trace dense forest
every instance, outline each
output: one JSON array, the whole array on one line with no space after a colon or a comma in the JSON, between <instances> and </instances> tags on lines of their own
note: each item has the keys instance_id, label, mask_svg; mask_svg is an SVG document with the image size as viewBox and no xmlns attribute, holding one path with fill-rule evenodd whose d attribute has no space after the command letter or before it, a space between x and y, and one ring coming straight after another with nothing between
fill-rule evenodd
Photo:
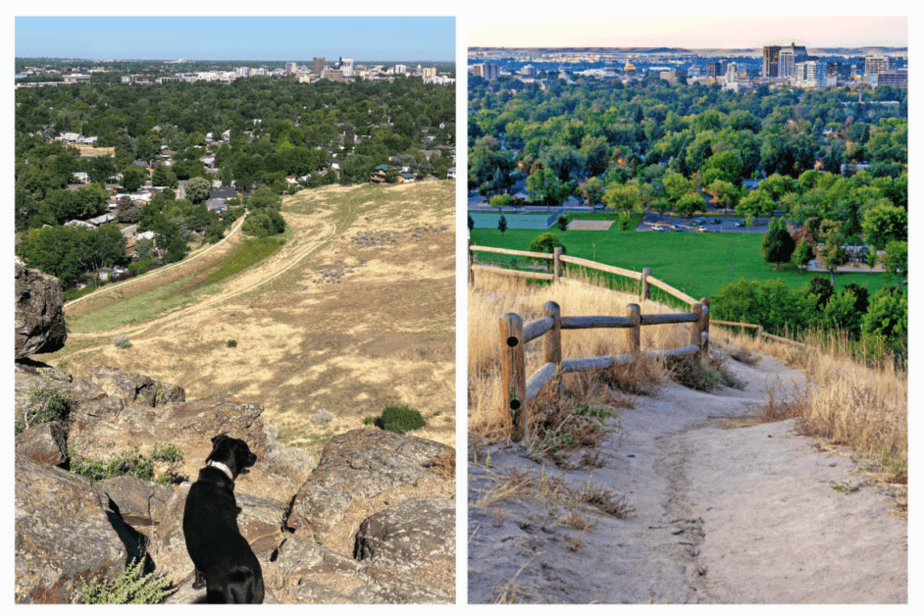
<instances>
[{"instance_id":1,"label":"dense forest","mask_svg":"<svg viewBox=\"0 0 924 616\"><path fill-rule=\"evenodd\" d=\"M696 212L735 212L750 224L758 216L777 215L800 228L790 236L787 224L775 220L765 238L764 251L767 263L804 265L815 257L831 272L848 261L845 245L869 245L872 264L878 257L897 282L907 277L908 144L907 91L890 87L806 89L760 86L741 94L706 85L670 85L651 76L633 85L586 80L554 82L546 89L505 77L488 82L476 76L469 81L469 189L482 193L494 206L517 202L512 194L525 189L527 203L558 204L574 194L590 204L603 203L627 222L631 213L651 210L689 216ZM768 329L838 327L852 338L886 343L898 351L907 347L907 295L903 285L885 287L869 298L863 288L845 288L837 295L819 278L812 289L788 290L782 285L743 282L725 289L714 301L716 317L764 324ZM764 314L773 296L792 310L786 316Z\"/></svg>"},{"instance_id":2,"label":"dense forest","mask_svg":"<svg viewBox=\"0 0 924 616\"><path fill-rule=\"evenodd\" d=\"M306 187L367 182L376 166L399 161L417 176L445 178L455 141L455 88L424 83L418 78L396 77L393 82L377 81L298 83L292 78L250 77L227 83L199 81L143 85L118 83L111 72L105 78L95 75L89 84L17 89L15 121L15 226L20 233L16 252L30 264L61 278L67 288L101 267L128 263L128 257L115 232L93 229L61 228L67 221L89 219L111 210L114 192L131 193L147 184L167 188L146 202L120 205L115 225L139 224L138 232L152 230L158 234L156 252L141 244L151 262L167 262L185 257L189 241L218 241L229 224L244 211L235 207L220 215L204 206L214 179L243 193L248 209L264 208L249 228L266 234L284 223L257 193L279 195ZM83 153L56 140L64 132L96 137L95 148ZM187 179L185 199L177 199L175 189ZM196 177L207 181L203 189L189 191ZM86 174L87 183L75 187L80 171ZM286 180L294 176L303 179L300 185Z\"/></svg>"}]
</instances>

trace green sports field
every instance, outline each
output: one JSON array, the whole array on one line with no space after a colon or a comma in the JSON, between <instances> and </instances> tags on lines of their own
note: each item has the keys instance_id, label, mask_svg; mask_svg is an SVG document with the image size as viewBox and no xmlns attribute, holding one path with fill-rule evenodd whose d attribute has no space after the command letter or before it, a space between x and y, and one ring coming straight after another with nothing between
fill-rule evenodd
<instances>
[{"instance_id":1,"label":"green sports field","mask_svg":"<svg viewBox=\"0 0 924 616\"><path fill-rule=\"evenodd\" d=\"M801 272L793 265L784 263L782 271L773 271L773 265L764 262L760 249L762 234L740 233L703 234L699 233L662 233L622 232L614 224L609 231L562 231L557 228L551 229L566 246L567 254L640 272L644 267L651 267L653 276L694 297L712 297L721 291L722 286L740 279L763 281L775 278L782 278L792 289L804 285L815 275L829 276L828 272L820 273ZM507 230L503 235L497 230L473 229L471 233L473 244L528 251L530 242L542 232L534 230ZM856 274L835 274L836 287L851 282L868 287L870 294L889 282L884 275ZM510 262L510 257L488 253L476 253L476 259L485 262Z\"/></svg>"}]
</instances>

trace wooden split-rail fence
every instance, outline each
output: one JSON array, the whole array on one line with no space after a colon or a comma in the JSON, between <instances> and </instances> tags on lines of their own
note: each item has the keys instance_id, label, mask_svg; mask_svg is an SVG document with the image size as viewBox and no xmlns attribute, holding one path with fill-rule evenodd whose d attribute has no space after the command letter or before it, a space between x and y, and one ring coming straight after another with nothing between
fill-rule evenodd
<instances>
[{"instance_id":1,"label":"wooden split-rail fence","mask_svg":"<svg viewBox=\"0 0 924 616\"><path fill-rule=\"evenodd\" d=\"M473 245L469 240L468 281L473 284L475 272L557 281L564 278L562 264L570 264L635 280L640 283L639 295L641 300L649 300L651 286L656 287L690 306L692 312L642 315L638 304L629 304L626 317L582 316L562 317L557 303L549 302L544 306L545 316L524 326L519 315L509 313L500 318L502 358L502 386L507 398L505 411L514 414L512 440L519 441L528 437L528 404L552 379L562 373L597 370L635 361L642 352L640 348L640 327L645 326L682 323L691 323L690 345L674 349L644 351L646 355L666 357L694 356L700 360L708 355L710 317L708 297L699 301L651 275L651 268L644 268L641 273L562 254L562 249L557 246L552 254ZM625 328L630 354L578 359L561 359L561 329ZM552 259L551 272L525 271L478 264L474 260L474 252L486 252L537 259ZM527 379L525 372L525 344L540 337L544 340L544 365ZM758 336L801 346L805 344L767 333L758 325L723 321L711 321L715 324L756 328Z\"/></svg>"},{"instance_id":2,"label":"wooden split-rail fence","mask_svg":"<svg viewBox=\"0 0 924 616\"><path fill-rule=\"evenodd\" d=\"M506 394L505 411L513 414L513 428L511 439L517 442L528 438L529 413L527 409L530 401L559 374L603 369L613 366L635 362L641 354L641 326L647 326L684 323L691 323L690 345L674 349L644 351L648 356L675 357L692 356L699 359L708 355L709 315L709 299L704 297L700 302L693 302L691 312L668 314L641 314L639 304L628 304L626 316L585 316L563 317L558 303L548 302L543 306L544 317L524 325L521 317L513 312L500 317L502 389ZM576 359L562 359L561 333L562 329L592 329L596 328L626 328L626 337L630 352L626 354ZM526 375L525 344L542 337L544 344L544 365L527 379Z\"/></svg>"}]
</instances>

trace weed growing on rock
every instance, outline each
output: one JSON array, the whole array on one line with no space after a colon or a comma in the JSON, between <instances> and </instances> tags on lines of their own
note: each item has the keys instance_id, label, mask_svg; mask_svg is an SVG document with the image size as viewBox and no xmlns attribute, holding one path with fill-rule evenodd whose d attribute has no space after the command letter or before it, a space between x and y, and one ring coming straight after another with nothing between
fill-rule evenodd
<instances>
[{"instance_id":1,"label":"weed growing on rock","mask_svg":"<svg viewBox=\"0 0 924 616\"><path fill-rule=\"evenodd\" d=\"M70 465L70 471L93 481L97 481L120 476L127 475L136 477L164 485L169 485L174 482L174 477L168 473L156 477L154 465L155 461L168 461L172 462L182 458L182 452L173 444L162 445L158 444L155 448L155 452L150 458L140 454L138 444L129 450L120 453L108 460L84 456L70 448L68 454Z\"/></svg>"},{"instance_id":2,"label":"weed growing on rock","mask_svg":"<svg viewBox=\"0 0 924 616\"><path fill-rule=\"evenodd\" d=\"M29 403L15 422L15 434L18 434L33 426L48 422L61 423L68 415L72 402L69 396L56 389L48 387L30 388L29 395Z\"/></svg>"},{"instance_id":3,"label":"weed growing on rock","mask_svg":"<svg viewBox=\"0 0 924 616\"><path fill-rule=\"evenodd\" d=\"M168 596L175 592L168 580L155 576L153 572L146 575L142 575L144 559L136 559L112 584L108 584L104 581L87 583L82 577L81 599L84 604L159 604Z\"/></svg>"}]
</instances>

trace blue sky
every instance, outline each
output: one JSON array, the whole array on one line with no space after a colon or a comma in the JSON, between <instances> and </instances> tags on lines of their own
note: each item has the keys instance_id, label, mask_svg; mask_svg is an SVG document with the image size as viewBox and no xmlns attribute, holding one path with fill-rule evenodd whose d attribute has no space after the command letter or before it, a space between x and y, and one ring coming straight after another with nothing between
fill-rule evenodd
<instances>
[{"instance_id":1,"label":"blue sky","mask_svg":"<svg viewBox=\"0 0 924 616\"><path fill-rule=\"evenodd\" d=\"M343 56L357 60L400 61L452 61L455 57L455 19L450 17L132 17L15 17L15 52L17 57L65 57L99 59L275 60L309 61L316 56L334 59Z\"/></svg>"}]
</instances>

